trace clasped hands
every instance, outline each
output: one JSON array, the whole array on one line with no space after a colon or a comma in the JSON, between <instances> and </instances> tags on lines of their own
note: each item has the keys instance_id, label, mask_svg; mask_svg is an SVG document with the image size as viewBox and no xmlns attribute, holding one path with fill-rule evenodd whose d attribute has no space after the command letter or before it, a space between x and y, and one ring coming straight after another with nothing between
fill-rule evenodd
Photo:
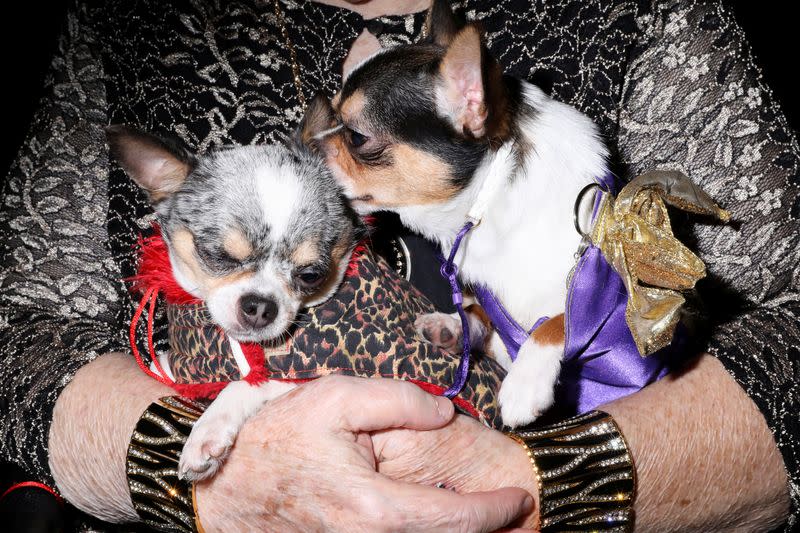
<instances>
[{"instance_id":1,"label":"clasped hands","mask_svg":"<svg viewBox=\"0 0 800 533\"><path fill-rule=\"evenodd\" d=\"M521 447L510 438L462 415L456 415L451 401L426 393L413 384L395 380L327 376L304 385L268 404L243 427L224 467L214 478L197 486L196 499L200 521L207 532L262 531L440 531L487 532L510 527L532 527L536 522L536 487L529 461Z\"/></svg>"}]
</instances>

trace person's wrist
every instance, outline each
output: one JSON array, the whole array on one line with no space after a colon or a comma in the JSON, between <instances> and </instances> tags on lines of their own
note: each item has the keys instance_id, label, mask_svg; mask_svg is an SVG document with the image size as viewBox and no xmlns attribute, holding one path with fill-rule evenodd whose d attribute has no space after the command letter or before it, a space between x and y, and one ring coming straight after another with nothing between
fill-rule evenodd
<instances>
[{"instance_id":1,"label":"person's wrist","mask_svg":"<svg viewBox=\"0 0 800 533\"><path fill-rule=\"evenodd\" d=\"M204 406L177 396L165 396L150 404L143 412L132 433L127 453L126 470L128 485L133 506L140 520L154 529L189 533L204 532L197 517L194 484L178 477L178 464L183 447L196 421L203 413Z\"/></svg>"},{"instance_id":2,"label":"person's wrist","mask_svg":"<svg viewBox=\"0 0 800 533\"><path fill-rule=\"evenodd\" d=\"M274 471L275 465L268 459L268 455L254 456L254 453L266 452L268 436L275 433L264 429L278 424L276 420L283 420L284 410L276 414L273 402L245 421L241 427L221 469L212 477L194 483L194 504L197 522L202 525L202 533L215 533L219 532L232 533L256 530L268 523L269 515L275 513L275 508L270 509L275 503L268 472ZM259 485L259 491L253 491L251 485L254 475ZM304 411L304 406L295 406L298 412ZM291 450L286 446L287 458L291 456ZM303 474L297 474L299 479Z\"/></svg>"},{"instance_id":3,"label":"person's wrist","mask_svg":"<svg viewBox=\"0 0 800 533\"><path fill-rule=\"evenodd\" d=\"M81 368L59 396L54 408L48 443L49 463L58 490L65 500L85 513L109 522L135 521L138 517L131 503L126 474L126 454L132 431L143 410L153 401L172 392L169 388L144 374L129 354L113 352L101 355ZM85 435L94 435L88 440Z\"/></svg>"},{"instance_id":4,"label":"person's wrist","mask_svg":"<svg viewBox=\"0 0 800 533\"><path fill-rule=\"evenodd\" d=\"M515 486L525 489L533 498L534 504L532 510L519 522L521 527L538 529L540 502L540 488L529 458L525 450L517 441L505 434L497 433L497 444L499 452L497 456L504 459L502 469L497 470L499 478L497 486Z\"/></svg>"},{"instance_id":5,"label":"person's wrist","mask_svg":"<svg viewBox=\"0 0 800 533\"><path fill-rule=\"evenodd\" d=\"M205 533L211 533L218 531L217 524L217 517L219 514L216 508L217 506L214 497L216 493L212 488L212 480L194 483L194 505L198 524L201 524Z\"/></svg>"},{"instance_id":6,"label":"person's wrist","mask_svg":"<svg viewBox=\"0 0 800 533\"><path fill-rule=\"evenodd\" d=\"M229 532L247 529L241 524L237 524L237 515L242 515L239 505L248 505L255 502L244 503L242 496L238 492L242 487L230 483L226 475L224 480L219 471L214 477L194 483L194 504L197 523L201 525L203 533ZM240 477L246 474L239 470L239 458L233 454L226 459L225 468L239 472Z\"/></svg>"},{"instance_id":7,"label":"person's wrist","mask_svg":"<svg viewBox=\"0 0 800 533\"><path fill-rule=\"evenodd\" d=\"M610 414L600 411L593 411L550 425L508 434L525 453L538 486L539 530L544 532L569 530L616 531L632 531L634 515L633 505L636 489L636 472L627 442Z\"/></svg>"}]
</instances>

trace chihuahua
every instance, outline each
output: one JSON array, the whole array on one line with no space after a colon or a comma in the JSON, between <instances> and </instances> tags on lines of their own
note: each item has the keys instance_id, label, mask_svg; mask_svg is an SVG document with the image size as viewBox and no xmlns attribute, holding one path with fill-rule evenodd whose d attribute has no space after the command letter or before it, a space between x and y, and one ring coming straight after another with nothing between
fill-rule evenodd
<instances>
[{"instance_id":1,"label":"chihuahua","mask_svg":"<svg viewBox=\"0 0 800 533\"><path fill-rule=\"evenodd\" d=\"M175 142L125 126L111 126L106 130L112 154L131 178L145 190L156 213L176 281L188 293L204 301L214 322L236 341L257 342L276 338L288 332L301 308L318 305L328 299L340 285L355 244L363 237L364 229L319 155L303 142L303 127L288 146L247 146L217 149L201 155L192 155ZM211 477L222 463L244 421L268 401L294 388L293 384L273 380L254 386L240 380L227 385L195 424L180 457L179 476L195 480Z\"/></svg>"},{"instance_id":2,"label":"chihuahua","mask_svg":"<svg viewBox=\"0 0 800 533\"><path fill-rule=\"evenodd\" d=\"M470 313L469 326L471 337L508 370L498 395L503 422L512 427L531 422L552 405L564 348L564 316L568 276L581 240L573 225L573 204L582 188L607 172L607 151L593 122L575 109L552 99L534 85L502 74L499 64L488 54L478 24L458 25L446 0L434 0L426 21L427 37L423 42L380 51L353 69L332 101L316 98L311 109L327 162L355 209L362 214L382 210L397 212L405 225L439 243L446 255L477 203L484 216L464 239L455 258L462 281L487 286L517 322L528 327L545 315L550 317L524 341L513 364L505 346L480 312ZM436 314L422 316L416 324L421 334L442 347L455 351L463 330L458 315ZM584 220L590 217L588 205L581 213Z\"/></svg>"}]
</instances>

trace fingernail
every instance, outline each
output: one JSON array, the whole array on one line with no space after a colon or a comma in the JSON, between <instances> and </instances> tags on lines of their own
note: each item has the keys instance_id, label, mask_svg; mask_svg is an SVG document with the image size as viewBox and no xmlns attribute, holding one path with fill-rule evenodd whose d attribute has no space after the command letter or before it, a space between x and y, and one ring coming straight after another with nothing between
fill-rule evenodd
<instances>
[{"instance_id":1,"label":"fingernail","mask_svg":"<svg viewBox=\"0 0 800 533\"><path fill-rule=\"evenodd\" d=\"M522 508L522 512L526 514L531 512L533 511L534 503L532 496L528 495L523 502Z\"/></svg>"},{"instance_id":2,"label":"fingernail","mask_svg":"<svg viewBox=\"0 0 800 533\"><path fill-rule=\"evenodd\" d=\"M436 410L438 414L441 419L449 420L451 416L451 401L444 397L438 396L434 398Z\"/></svg>"}]
</instances>

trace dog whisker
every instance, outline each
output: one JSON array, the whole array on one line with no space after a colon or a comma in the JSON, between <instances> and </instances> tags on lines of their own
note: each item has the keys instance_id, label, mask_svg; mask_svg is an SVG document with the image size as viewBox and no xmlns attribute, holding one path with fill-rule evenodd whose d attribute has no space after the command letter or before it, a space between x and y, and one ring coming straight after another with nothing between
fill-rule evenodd
<instances>
[{"instance_id":1,"label":"dog whisker","mask_svg":"<svg viewBox=\"0 0 800 533\"><path fill-rule=\"evenodd\" d=\"M318 141L324 139L324 138L337 132L344 128L344 124L341 123L333 127L322 131L312 136L312 139Z\"/></svg>"}]
</instances>

